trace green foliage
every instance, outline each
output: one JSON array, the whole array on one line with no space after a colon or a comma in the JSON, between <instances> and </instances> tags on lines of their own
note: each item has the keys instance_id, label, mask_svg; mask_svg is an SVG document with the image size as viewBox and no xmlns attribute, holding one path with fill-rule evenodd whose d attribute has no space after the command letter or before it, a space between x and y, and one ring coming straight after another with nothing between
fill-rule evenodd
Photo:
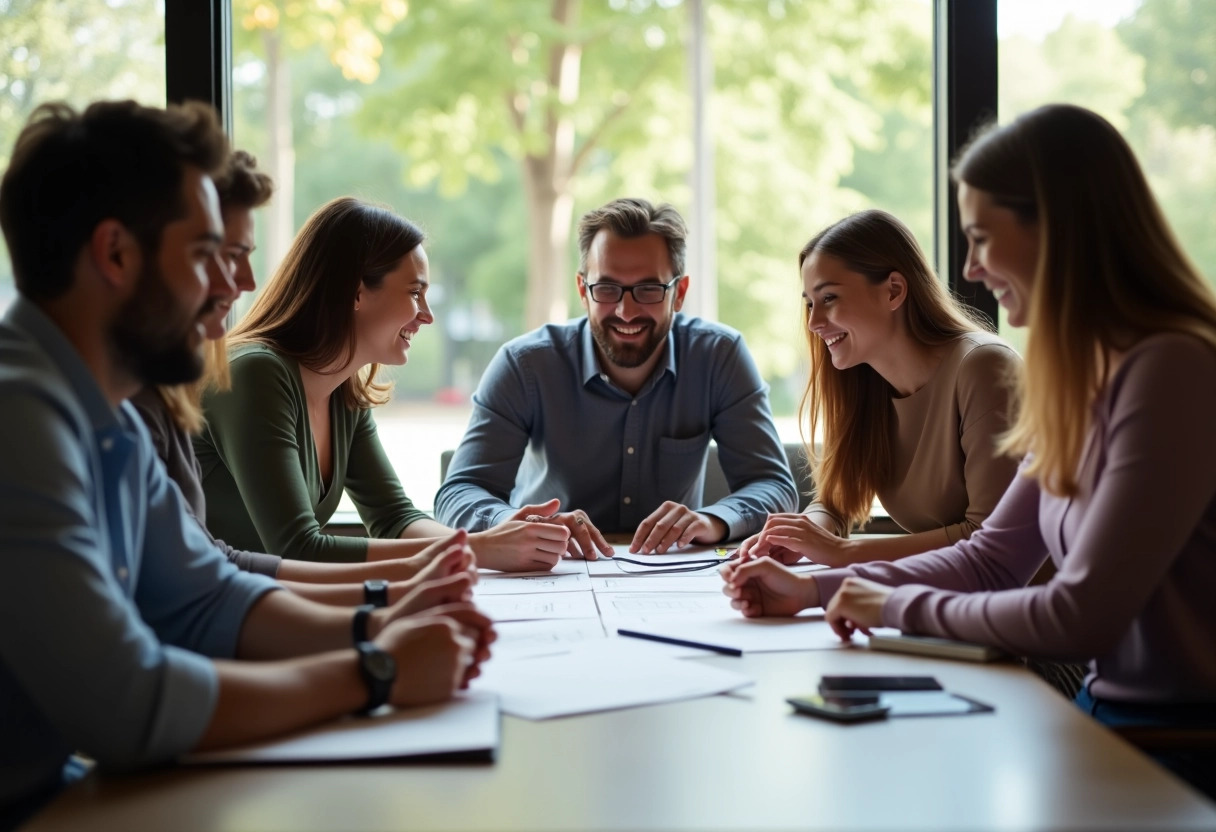
<instances>
[{"instance_id":1,"label":"green foliage","mask_svg":"<svg viewBox=\"0 0 1216 832\"><path fill-rule=\"evenodd\" d=\"M1135 111L1153 112L1175 128L1216 126L1216 4L1208 0L1142 0L1136 14L1118 26L1118 33L1128 45L1145 59L1145 95L1135 103Z\"/></svg>"},{"instance_id":2,"label":"green foliage","mask_svg":"<svg viewBox=\"0 0 1216 832\"><path fill-rule=\"evenodd\" d=\"M132 98L151 105L165 104L164 25L155 0L0 0L0 169L6 168L17 136L36 105L50 101L65 101L79 108L98 98ZM0 240L0 307L6 284L11 284L12 274L6 247Z\"/></svg>"}]
</instances>

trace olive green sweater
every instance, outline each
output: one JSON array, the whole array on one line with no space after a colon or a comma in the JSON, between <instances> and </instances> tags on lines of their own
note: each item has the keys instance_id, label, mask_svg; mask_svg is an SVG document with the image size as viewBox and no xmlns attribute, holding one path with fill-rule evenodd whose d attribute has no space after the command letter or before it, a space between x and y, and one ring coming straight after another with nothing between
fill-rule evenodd
<instances>
[{"instance_id":1,"label":"olive green sweater","mask_svg":"<svg viewBox=\"0 0 1216 832\"><path fill-rule=\"evenodd\" d=\"M346 409L340 395L331 396L332 481L326 489L321 477L298 363L264 346L254 345L239 348L231 356L232 390L208 395L203 399L207 425L194 444L201 468L210 531L236 547L316 561L357 562L367 559L367 539L327 535L321 529L333 514L345 488L373 538L395 538L412 522L427 516L408 500L379 440L371 411Z\"/></svg>"}]
</instances>

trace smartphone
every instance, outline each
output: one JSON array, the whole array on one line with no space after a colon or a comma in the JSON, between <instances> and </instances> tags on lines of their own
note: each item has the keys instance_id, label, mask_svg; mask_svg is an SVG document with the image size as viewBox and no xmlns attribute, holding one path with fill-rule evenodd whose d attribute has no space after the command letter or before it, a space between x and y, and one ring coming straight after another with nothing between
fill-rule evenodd
<instances>
[{"instance_id":1,"label":"smartphone","mask_svg":"<svg viewBox=\"0 0 1216 832\"><path fill-rule=\"evenodd\" d=\"M940 683L933 677L927 676L840 676L826 675L821 677L819 688L820 693L826 695L837 695L847 692L862 693L904 691L942 691Z\"/></svg>"},{"instance_id":2,"label":"smartphone","mask_svg":"<svg viewBox=\"0 0 1216 832\"><path fill-rule=\"evenodd\" d=\"M889 706L881 704L878 696L840 696L813 694L804 696L789 698L785 700L799 712L839 722L854 722L885 718L889 710Z\"/></svg>"}]
</instances>

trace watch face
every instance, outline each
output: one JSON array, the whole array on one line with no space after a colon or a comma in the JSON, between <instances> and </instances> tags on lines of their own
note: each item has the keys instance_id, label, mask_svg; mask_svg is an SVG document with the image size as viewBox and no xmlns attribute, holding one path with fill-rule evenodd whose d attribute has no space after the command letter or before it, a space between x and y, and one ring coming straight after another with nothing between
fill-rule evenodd
<instances>
[{"instance_id":1,"label":"watch face","mask_svg":"<svg viewBox=\"0 0 1216 832\"><path fill-rule=\"evenodd\" d=\"M392 681L396 674L396 663L392 656L386 652L377 649L365 652L362 658L363 666L372 677L380 681Z\"/></svg>"},{"instance_id":2,"label":"watch face","mask_svg":"<svg viewBox=\"0 0 1216 832\"><path fill-rule=\"evenodd\" d=\"M365 582L365 586L368 590L377 592L387 590L389 585L389 581L382 579L370 579Z\"/></svg>"}]
</instances>

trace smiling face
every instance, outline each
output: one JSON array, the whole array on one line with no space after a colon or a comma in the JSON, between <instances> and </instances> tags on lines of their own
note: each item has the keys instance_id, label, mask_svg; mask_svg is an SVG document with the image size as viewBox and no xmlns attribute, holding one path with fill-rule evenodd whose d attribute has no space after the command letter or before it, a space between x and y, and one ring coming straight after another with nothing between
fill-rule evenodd
<instances>
[{"instance_id":1,"label":"smiling face","mask_svg":"<svg viewBox=\"0 0 1216 832\"><path fill-rule=\"evenodd\" d=\"M810 332L822 339L830 354L833 366L839 371L862 364L871 364L891 348L899 332L898 311L907 293L902 275L895 271L883 281L874 284L864 275L850 269L838 258L816 251L807 257L802 266L803 295L808 311L808 327Z\"/></svg>"},{"instance_id":2,"label":"smiling face","mask_svg":"<svg viewBox=\"0 0 1216 832\"><path fill-rule=\"evenodd\" d=\"M969 243L967 259L964 268L964 279L973 282L983 282L1006 310L1009 323L1014 326L1026 326L1039 251L1039 231L1037 222L1027 222L1010 209L996 204L990 194L961 182L958 188L960 223Z\"/></svg>"},{"instance_id":3,"label":"smiling face","mask_svg":"<svg viewBox=\"0 0 1216 832\"><path fill-rule=\"evenodd\" d=\"M222 211L224 236L219 255L219 263L212 268L217 268L221 265L228 270L235 285L236 294L229 300L218 303L205 323L207 339L216 340L224 336L227 328L227 317L235 301L242 293L255 290L256 286L249 255L255 250L253 211L247 207L233 207Z\"/></svg>"},{"instance_id":4,"label":"smiling face","mask_svg":"<svg viewBox=\"0 0 1216 832\"><path fill-rule=\"evenodd\" d=\"M423 325L433 323L434 319L427 303L426 294L429 284L429 266L425 250L419 245L409 252L393 270L387 274L379 288L361 287L356 298L356 328L357 350L362 365L373 363L391 365L406 364L411 340Z\"/></svg>"},{"instance_id":5,"label":"smiling face","mask_svg":"<svg viewBox=\"0 0 1216 832\"><path fill-rule=\"evenodd\" d=\"M579 282L579 292L600 357L607 362L609 371L648 368L671 329L675 313L681 309L688 284L687 278L676 283L667 293L662 303L640 304L628 291L615 303L601 303L592 299L584 284L610 283L628 287L646 283L667 284L674 278L666 241L658 233L625 239L604 228L596 236L589 249L586 264L587 272Z\"/></svg>"},{"instance_id":6,"label":"smiling face","mask_svg":"<svg viewBox=\"0 0 1216 832\"><path fill-rule=\"evenodd\" d=\"M117 313L111 327L111 336L117 357L142 384L176 384L197 380L204 366L201 349L208 325L219 305L230 302L237 294L228 269L217 261L223 235L216 193L212 180L196 168L186 167L183 178L183 197L184 216L165 225L155 259L145 258L138 283Z\"/></svg>"}]
</instances>

